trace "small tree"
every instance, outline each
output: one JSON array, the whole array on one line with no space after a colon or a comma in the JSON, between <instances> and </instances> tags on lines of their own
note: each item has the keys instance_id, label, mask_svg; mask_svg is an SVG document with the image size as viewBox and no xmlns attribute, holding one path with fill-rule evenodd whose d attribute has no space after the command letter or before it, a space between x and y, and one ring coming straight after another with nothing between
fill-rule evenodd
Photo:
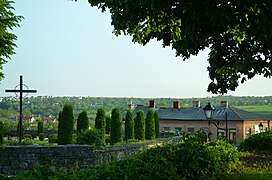
<instances>
[{"instance_id":1,"label":"small tree","mask_svg":"<svg viewBox=\"0 0 272 180\"><path fill-rule=\"evenodd\" d=\"M4 129L4 125L2 121L0 121L0 145L3 144L3 139Z\"/></svg>"},{"instance_id":2,"label":"small tree","mask_svg":"<svg viewBox=\"0 0 272 180\"><path fill-rule=\"evenodd\" d=\"M133 120L132 111L131 109L128 109L126 114L125 123L125 140L132 139L134 138L134 124Z\"/></svg>"},{"instance_id":3,"label":"small tree","mask_svg":"<svg viewBox=\"0 0 272 180\"><path fill-rule=\"evenodd\" d=\"M145 131L145 137L147 140L151 140L155 138L155 126L154 117L154 113L153 109L149 108L151 109L148 109L147 115L145 121L146 128Z\"/></svg>"},{"instance_id":4,"label":"small tree","mask_svg":"<svg viewBox=\"0 0 272 180\"><path fill-rule=\"evenodd\" d=\"M96 116L95 121L95 128L101 131L102 135L102 139L104 143L105 139L105 132L106 120L105 111L103 107L100 108L99 109L98 107Z\"/></svg>"},{"instance_id":5,"label":"small tree","mask_svg":"<svg viewBox=\"0 0 272 180\"><path fill-rule=\"evenodd\" d=\"M72 142L73 128L74 124L73 107L70 105L69 104L65 104L63 108L62 112L60 112L59 117L59 121L58 138L58 144L71 144Z\"/></svg>"},{"instance_id":6,"label":"small tree","mask_svg":"<svg viewBox=\"0 0 272 180\"><path fill-rule=\"evenodd\" d=\"M87 113L84 109L79 115L77 121L77 132L80 133L83 131L85 131L89 129L89 120L87 114Z\"/></svg>"},{"instance_id":7,"label":"small tree","mask_svg":"<svg viewBox=\"0 0 272 180\"><path fill-rule=\"evenodd\" d=\"M140 110L139 110L136 115L135 122L134 131L134 135L135 139L140 140L145 140L145 124L144 111Z\"/></svg>"},{"instance_id":8,"label":"small tree","mask_svg":"<svg viewBox=\"0 0 272 180\"><path fill-rule=\"evenodd\" d=\"M160 128L159 119L158 112L156 111L154 112L154 116L155 130L155 134L156 138L159 138L160 136Z\"/></svg>"},{"instance_id":9,"label":"small tree","mask_svg":"<svg viewBox=\"0 0 272 180\"><path fill-rule=\"evenodd\" d=\"M121 142L122 140L122 120L119 108L115 108L112 110L111 121L111 125L110 140L111 144L118 143L116 142Z\"/></svg>"},{"instance_id":10,"label":"small tree","mask_svg":"<svg viewBox=\"0 0 272 180\"><path fill-rule=\"evenodd\" d=\"M110 133L111 119L110 115L106 116L106 122L105 133L108 134Z\"/></svg>"},{"instance_id":11,"label":"small tree","mask_svg":"<svg viewBox=\"0 0 272 180\"><path fill-rule=\"evenodd\" d=\"M44 138L44 122L41 120L39 120L38 123L38 132L39 140L43 140Z\"/></svg>"}]
</instances>

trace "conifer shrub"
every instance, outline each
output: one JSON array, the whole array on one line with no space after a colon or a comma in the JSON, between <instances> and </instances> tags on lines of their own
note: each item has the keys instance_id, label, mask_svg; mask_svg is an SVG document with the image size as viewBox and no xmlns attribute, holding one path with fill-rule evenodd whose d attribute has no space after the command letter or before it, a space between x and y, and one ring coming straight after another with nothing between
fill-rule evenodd
<instances>
[{"instance_id":1,"label":"conifer shrub","mask_svg":"<svg viewBox=\"0 0 272 180\"><path fill-rule=\"evenodd\" d=\"M111 118L109 114L107 117L106 115L106 121L105 132L106 134L110 134L111 120Z\"/></svg>"},{"instance_id":2,"label":"conifer shrub","mask_svg":"<svg viewBox=\"0 0 272 180\"><path fill-rule=\"evenodd\" d=\"M146 116L145 123L145 137L148 141L149 140L155 139L155 126L154 117L154 113L153 109L149 108Z\"/></svg>"},{"instance_id":3,"label":"conifer shrub","mask_svg":"<svg viewBox=\"0 0 272 180\"><path fill-rule=\"evenodd\" d=\"M252 136L246 139L241 142L238 148L239 151L249 151L254 152L252 151L259 152L267 152L271 153L272 151L272 131L266 131L268 132L264 132L252 135Z\"/></svg>"},{"instance_id":4,"label":"conifer shrub","mask_svg":"<svg viewBox=\"0 0 272 180\"><path fill-rule=\"evenodd\" d=\"M84 109L79 115L77 121L77 132L80 133L83 131L85 131L89 129L89 121L87 113Z\"/></svg>"},{"instance_id":5,"label":"conifer shrub","mask_svg":"<svg viewBox=\"0 0 272 180\"><path fill-rule=\"evenodd\" d=\"M104 143L103 136L101 131L97 129L89 129L89 130L81 132L78 136L77 139L77 143L80 144L86 144L93 145L97 147L100 147L104 145Z\"/></svg>"},{"instance_id":6,"label":"conifer shrub","mask_svg":"<svg viewBox=\"0 0 272 180\"><path fill-rule=\"evenodd\" d=\"M140 110L136 113L135 121L134 119L135 124L134 129L134 138L138 140L145 140L145 124L144 111Z\"/></svg>"},{"instance_id":7,"label":"conifer shrub","mask_svg":"<svg viewBox=\"0 0 272 180\"><path fill-rule=\"evenodd\" d=\"M39 140L42 140L40 141L44 140L45 135L44 132L44 127L43 126L44 124L42 120L41 120L39 121L38 122L38 132Z\"/></svg>"},{"instance_id":8,"label":"conifer shrub","mask_svg":"<svg viewBox=\"0 0 272 180\"><path fill-rule=\"evenodd\" d=\"M4 124L0 119L0 145L3 144L4 128Z\"/></svg>"},{"instance_id":9,"label":"conifer shrub","mask_svg":"<svg viewBox=\"0 0 272 180\"><path fill-rule=\"evenodd\" d=\"M134 123L133 119L132 110L130 109L128 109L126 114L125 121L125 140L133 139L134 137Z\"/></svg>"},{"instance_id":10,"label":"conifer shrub","mask_svg":"<svg viewBox=\"0 0 272 180\"><path fill-rule=\"evenodd\" d=\"M112 110L111 117L111 123L110 140L111 144L115 144L115 143L123 141L122 140L122 119L121 117L120 110L119 108L115 108Z\"/></svg>"},{"instance_id":11,"label":"conifer shrub","mask_svg":"<svg viewBox=\"0 0 272 180\"><path fill-rule=\"evenodd\" d=\"M160 126L158 112L156 111L154 112L154 116L155 130L155 137L158 138L160 137Z\"/></svg>"},{"instance_id":12,"label":"conifer shrub","mask_svg":"<svg viewBox=\"0 0 272 180\"><path fill-rule=\"evenodd\" d=\"M72 142L73 129L74 123L73 108L71 105L67 104L65 104L62 111L59 113L59 117L58 134L58 144L62 145L63 144L71 144Z\"/></svg>"},{"instance_id":13,"label":"conifer shrub","mask_svg":"<svg viewBox=\"0 0 272 180\"><path fill-rule=\"evenodd\" d=\"M101 107L97 109L97 112L95 120L95 128L101 131L102 135L102 139L104 143L105 141L105 134L106 118L105 111L103 107Z\"/></svg>"}]
</instances>

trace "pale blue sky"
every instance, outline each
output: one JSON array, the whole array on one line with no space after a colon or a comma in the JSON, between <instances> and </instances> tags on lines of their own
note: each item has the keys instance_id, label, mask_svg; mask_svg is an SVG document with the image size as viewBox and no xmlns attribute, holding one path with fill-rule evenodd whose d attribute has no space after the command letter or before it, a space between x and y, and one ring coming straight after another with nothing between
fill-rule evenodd
<instances>
[{"instance_id":1,"label":"pale blue sky","mask_svg":"<svg viewBox=\"0 0 272 180\"><path fill-rule=\"evenodd\" d=\"M207 60L208 50L201 53L197 56L183 62L180 57L175 57L175 52L169 48L162 48L161 43L154 40L145 46L138 45L131 42L131 37L127 36L116 37L112 32L113 28L110 23L110 15L90 6L86 0L79 0L76 2L65 0L20 0L15 3L16 14L26 17L21 23L21 28L16 28L15 32L18 37L16 53L12 58L4 67L5 78L0 85L0 96L13 95L5 93L5 89L14 88L19 82L19 76L24 74L24 82L32 89L38 89L37 95L68 96L93 96L128 97L176 97L180 98L187 97L200 97L213 96L206 91L209 81L207 67L208 65ZM229 95L246 96L263 96L272 95L272 86L271 79L267 79L259 77L240 85L235 92L230 92Z\"/></svg>"}]
</instances>

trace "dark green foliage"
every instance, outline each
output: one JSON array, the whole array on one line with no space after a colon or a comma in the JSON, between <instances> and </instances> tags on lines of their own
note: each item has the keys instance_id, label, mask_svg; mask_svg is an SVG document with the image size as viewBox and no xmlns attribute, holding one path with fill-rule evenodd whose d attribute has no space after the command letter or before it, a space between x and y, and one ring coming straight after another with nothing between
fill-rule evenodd
<instances>
[{"instance_id":1,"label":"dark green foliage","mask_svg":"<svg viewBox=\"0 0 272 180\"><path fill-rule=\"evenodd\" d=\"M3 144L3 140L4 130L4 125L2 121L0 119L0 145Z\"/></svg>"},{"instance_id":2,"label":"dark green foliage","mask_svg":"<svg viewBox=\"0 0 272 180\"><path fill-rule=\"evenodd\" d=\"M134 131L134 138L138 140L145 140L145 124L144 111L141 110L137 112L134 122L135 122Z\"/></svg>"},{"instance_id":3,"label":"dark green foliage","mask_svg":"<svg viewBox=\"0 0 272 180\"><path fill-rule=\"evenodd\" d=\"M133 139L134 137L134 123L133 119L132 110L130 109L128 109L126 114L125 121L125 140Z\"/></svg>"},{"instance_id":4,"label":"dark green foliage","mask_svg":"<svg viewBox=\"0 0 272 180\"><path fill-rule=\"evenodd\" d=\"M14 50L16 47L15 41L17 40L17 36L16 35L12 33L14 27L18 27L19 26L19 22L21 21L23 17L21 16L17 16L13 13L14 9L15 8L11 6L14 4L14 1L6 0L0 0L0 50L0 70L4 69L3 68L3 64L7 63L7 60L11 59L11 56L16 53L15 52ZM0 79L1 81L4 76L3 72L0 72Z\"/></svg>"},{"instance_id":5,"label":"dark green foliage","mask_svg":"<svg viewBox=\"0 0 272 180\"><path fill-rule=\"evenodd\" d=\"M103 146L104 144L103 135L101 131L97 129L89 129L89 130L81 132L78 136L77 141L78 144L84 144L95 145L97 147Z\"/></svg>"},{"instance_id":6,"label":"dark green foliage","mask_svg":"<svg viewBox=\"0 0 272 180\"><path fill-rule=\"evenodd\" d=\"M87 114L87 113L84 109L79 115L77 121L77 132L80 133L83 131L85 131L89 129L89 120Z\"/></svg>"},{"instance_id":7,"label":"dark green foliage","mask_svg":"<svg viewBox=\"0 0 272 180\"><path fill-rule=\"evenodd\" d=\"M246 139L241 142L238 148L239 151L248 151L263 152L267 152L271 153L272 151L272 131L266 131L268 132L264 132L257 134L255 134L250 137Z\"/></svg>"},{"instance_id":8,"label":"dark green foliage","mask_svg":"<svg viewBox=\"0 0 272 180\"><path fill-rule=\"evenodd\" d=\"M105 132L106 134L110 134L111 121L111 117L109 116L110 115L106 116L106 123Z\"/></svg>"},{"instance_id":9,"label":"dark green foliage","mask_svg":"<svg viewBox=\"0 0 272 180\"><path fill-rule=\"evenodd\" d=\"M67 104L65 104L63 108L62 112L60 112L59 121L58 138L58 144L71 144L72 142L73 129L74 123L73 108L71 105Z\"/></svg>"},{"instance_id":10,"label":"dark green foliage","mask_svg":"<svg viewBox=\"0 0 272 180\"><path fill-rule=\"evenodd\" d=\"M115 108L112 110L111 117L111 125L110 140L111 144L118 143L116 142L121 142L122 140L122 120L120 112L120 109L119 108Z\"/></svg>"},{"instance_id":11,"label":"dark green foliage","mask_svg":"<svg viewBox=\"0 0 272 180\"><path fill-rule=\"evenodd\" d=\"M95 128L100 130L102 134L103 138L102 137L104 143L105 141L105 134L106 122L106 118L105 111L103 107L99 108L98 108L95 120Z\"/></svg>"},{"instance_id":12,"label":"dark green foliage","mask_svg":"<svg viewBox=\"0 0 272 180\"><path fill-rule=\"evenodd\" d=\"M148 141L149 140L155 139L155 126L154 117L154 113L153 109L149 108L146 116L145 123L145 137Z\"/></svg>"},{"instance_id":13,"label":"dark green foliage","mask_svg":"<svg viewBox=\"0 0 272 180\"><path fill-rule=\"evenodd\" d=\"M39 140L43 140L45 135L44 134L44 126L43 128L44 123L41 119L39 122L38 120L38 132Z\"/></svg>"},{"instance_id":14,"label":"dark green foliage","mask_svg":"<svg viewBox=\"0 0 272 180\"><path fill-rule=\"evenodd\" d=\"M155 130L155 137L158 138L160 137L160 126L158 112L156 111L154 112L154 116Z\"/></svg>"},{"instance_id":15,"label":"dark green foliage","mask_svg":"<svg viewBox=\"0 0 272 180\"><path fill-rule=\"evenodd\" d=\"M33 137L29 134L24 134L23 137L23 139L27 139L31 140L32 138Z\"/></svg>"},{"instance_id":16,"label":"dark green foliage","mask_svg":"<svg viewBox=\"0 0 272 180\"><path fill-rule=\"evenodd\" d=\"M51 143L58 143L58 134L51 134L53 135L49 135L48 138L48 142Z\"/></svg>"},{"instance_id":17,"label":"dark green foliage","mask_svg":"<svg viewBox=\"0 0 272 180\"><path fill-rule=\"evenodd\" d=\"M36 179L42 178L47 179L66 179L70 176L70 179L112 179L116 180L123 179L179 179L183 180L188 179L226 179L235 167L238 160L238 152L229 144L222 141L218 141L214 143L207 143L203 142L203 136L200 132L193 135L188 135L188 139L179 144L169 144L165 146L148 149L134 156L134 157L119 161L101 165L89 169L73 172L56 173L49 168L41 170L41 167L37 167L33 170L24 172L18 176L22 179L29 177Z\"/></svg>"}]
</instances>

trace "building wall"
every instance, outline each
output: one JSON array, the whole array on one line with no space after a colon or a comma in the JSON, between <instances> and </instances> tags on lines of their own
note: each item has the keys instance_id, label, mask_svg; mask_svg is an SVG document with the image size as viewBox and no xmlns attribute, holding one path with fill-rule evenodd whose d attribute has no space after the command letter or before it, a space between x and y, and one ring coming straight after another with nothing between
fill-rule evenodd
<instances>
[{"instance_id":1,"label":"building wall","mask_svg":"<svg viewBox=\"0 0 272 180\"><path fill-rule=\"evenodd\" d=\"M183 131L190 132L193 128L195 132L201 130L201 129L208 132L211 132L210 139L211 141L215 141L217 139L219 130L217 129L215 125L211 123L210 125L209 125L207 120L165 120L161 119L160 122L160 130L163 131L173 131L177 128L180 128L182 132ZM231 141L234 137L234 142L230 141L233 143L237 144L247 137L248 137L247 132L247 128L251 128L251 135L257 133L259 133L254 131L258 129L254 128L259 125L261 121L262 120L251 120L241 121L243 120L237 121L239 120L231 121L229 120L227 124L228 128L228 137ZM219 127L220 128L225 129L226 127L226 121L220 121L218 125ZM267 127L267 121L262 121L265 130ZM211 121L213 122L217 124L217 121ZM225 137L225 133L224 131L224 135Z\"/></svg>"}]
</instances>

